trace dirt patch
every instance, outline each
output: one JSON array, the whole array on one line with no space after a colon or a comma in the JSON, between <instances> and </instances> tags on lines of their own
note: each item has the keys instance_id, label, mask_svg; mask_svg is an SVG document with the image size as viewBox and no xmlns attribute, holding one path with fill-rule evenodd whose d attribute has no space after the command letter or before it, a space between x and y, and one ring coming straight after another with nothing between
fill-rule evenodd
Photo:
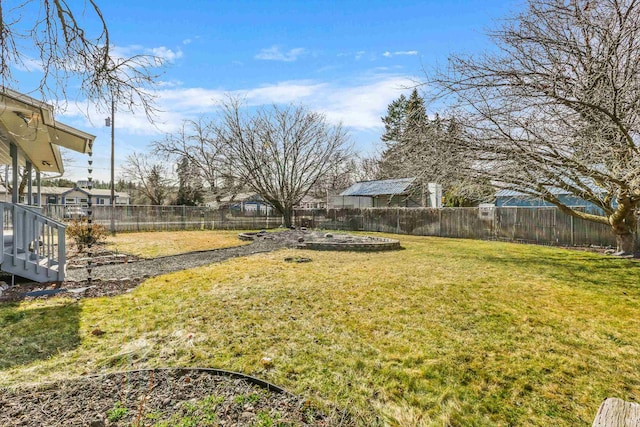
<instances>
[{"instance_id":1,"label":"dirt patch","mask_svg":"<svg viewBox=\"0 0 640 427\"><path fill-rule=\"evenodd\" d=\"M0 426L11 426L175 426L179 425L200 426L343 426L353 425L346 416L337 413L327 417L308 401L285 392L257 385L245 379L219 375L205 370L179 369L165 369L111 374L104 376L94 376L15 389L0 389Z\"/></svg>"}]
</instances>

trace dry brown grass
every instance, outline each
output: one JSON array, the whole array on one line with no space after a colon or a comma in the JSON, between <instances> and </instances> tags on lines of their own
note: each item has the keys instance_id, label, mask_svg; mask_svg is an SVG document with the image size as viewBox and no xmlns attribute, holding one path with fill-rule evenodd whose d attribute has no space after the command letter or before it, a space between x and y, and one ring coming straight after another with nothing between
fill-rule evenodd
<instances>
[{"instance_id":1,"label":"dry brown grass","mask_svg":"<svg viewBox=\"0 0 640 427\"><path fill-rule=\"evenodd\" d=\"M106 246L109 250L150 258L172 255L195 251L216 249L237 246L249 243L241 241L237 238L239 231L215 230L198 230L196 231L137 232L133 233L118 233L115 237L111 236L107 239Z\"/></svg>"}]
</instances>

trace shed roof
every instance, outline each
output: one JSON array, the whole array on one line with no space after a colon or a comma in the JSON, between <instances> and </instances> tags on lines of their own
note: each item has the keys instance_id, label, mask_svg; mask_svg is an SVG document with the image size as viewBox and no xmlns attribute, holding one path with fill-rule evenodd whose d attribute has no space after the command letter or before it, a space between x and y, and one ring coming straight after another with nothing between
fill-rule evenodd
<instances>
[{"instance_id":1,"label":"shed roof","mask_svg":"<svg viewBox=\"0 0 640 427\"><path fill-rule=\"evenodd\" d=\"M415 178L403 178L399 179L382 180L358 182L340 193L340 196L367 196L390 195L397 195L406 194L409 188L415 180Z\"/></svg>"},{"instance_id":2,"label":"shed roof","mask_svg":"<svg viewBox=\"0 0 640 427\"><path fill-rule=\"evenodd\" d=\"M501 189L495 193L495 197L519 197L534 198L536 197L514 190L505 189ZM571 194L571 193L565 190L554 187L549 188L549 190L552 194L556 195Z\"/></svg>"}]
</instances>

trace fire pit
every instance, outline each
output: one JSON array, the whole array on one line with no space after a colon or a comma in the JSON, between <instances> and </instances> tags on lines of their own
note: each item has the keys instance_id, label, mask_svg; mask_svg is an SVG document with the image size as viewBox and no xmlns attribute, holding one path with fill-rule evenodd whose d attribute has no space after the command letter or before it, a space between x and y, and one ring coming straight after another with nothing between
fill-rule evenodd
<instances>
[{"instance_id":1,"label":"fire pit","mask_svg":"<svg viewBox=\"0 0 640 427\"><path fill-rule=\"evenodd\" d=\"M350 251L362 251L366 252L377 251L397 250L401 248L399 240L386 238L360 235L323 233L319 232L311 232L303 237L298 243L297 248L315 250Z\"/></svg>"}]
</instances>

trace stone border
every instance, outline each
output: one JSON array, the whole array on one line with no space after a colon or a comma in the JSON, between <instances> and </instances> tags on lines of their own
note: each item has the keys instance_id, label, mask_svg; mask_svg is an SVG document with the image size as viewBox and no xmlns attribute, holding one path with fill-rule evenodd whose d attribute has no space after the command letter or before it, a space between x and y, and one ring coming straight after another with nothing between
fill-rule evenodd
<instances>
[{"instance_id":1,"label":"stone border","mask_svg":"<svg viewBox=\"0 0 640 427\"><path fill-rule=\"evenodd\" d=\"M319 250L338 251L351 251L370 252L396 250L402 249L399 240L379 237L363 236L367 241L340 240L340 239L321 241L315 240L306 241L301 243L296 246L299 249Z\"/></svg>"}]
</instances>

